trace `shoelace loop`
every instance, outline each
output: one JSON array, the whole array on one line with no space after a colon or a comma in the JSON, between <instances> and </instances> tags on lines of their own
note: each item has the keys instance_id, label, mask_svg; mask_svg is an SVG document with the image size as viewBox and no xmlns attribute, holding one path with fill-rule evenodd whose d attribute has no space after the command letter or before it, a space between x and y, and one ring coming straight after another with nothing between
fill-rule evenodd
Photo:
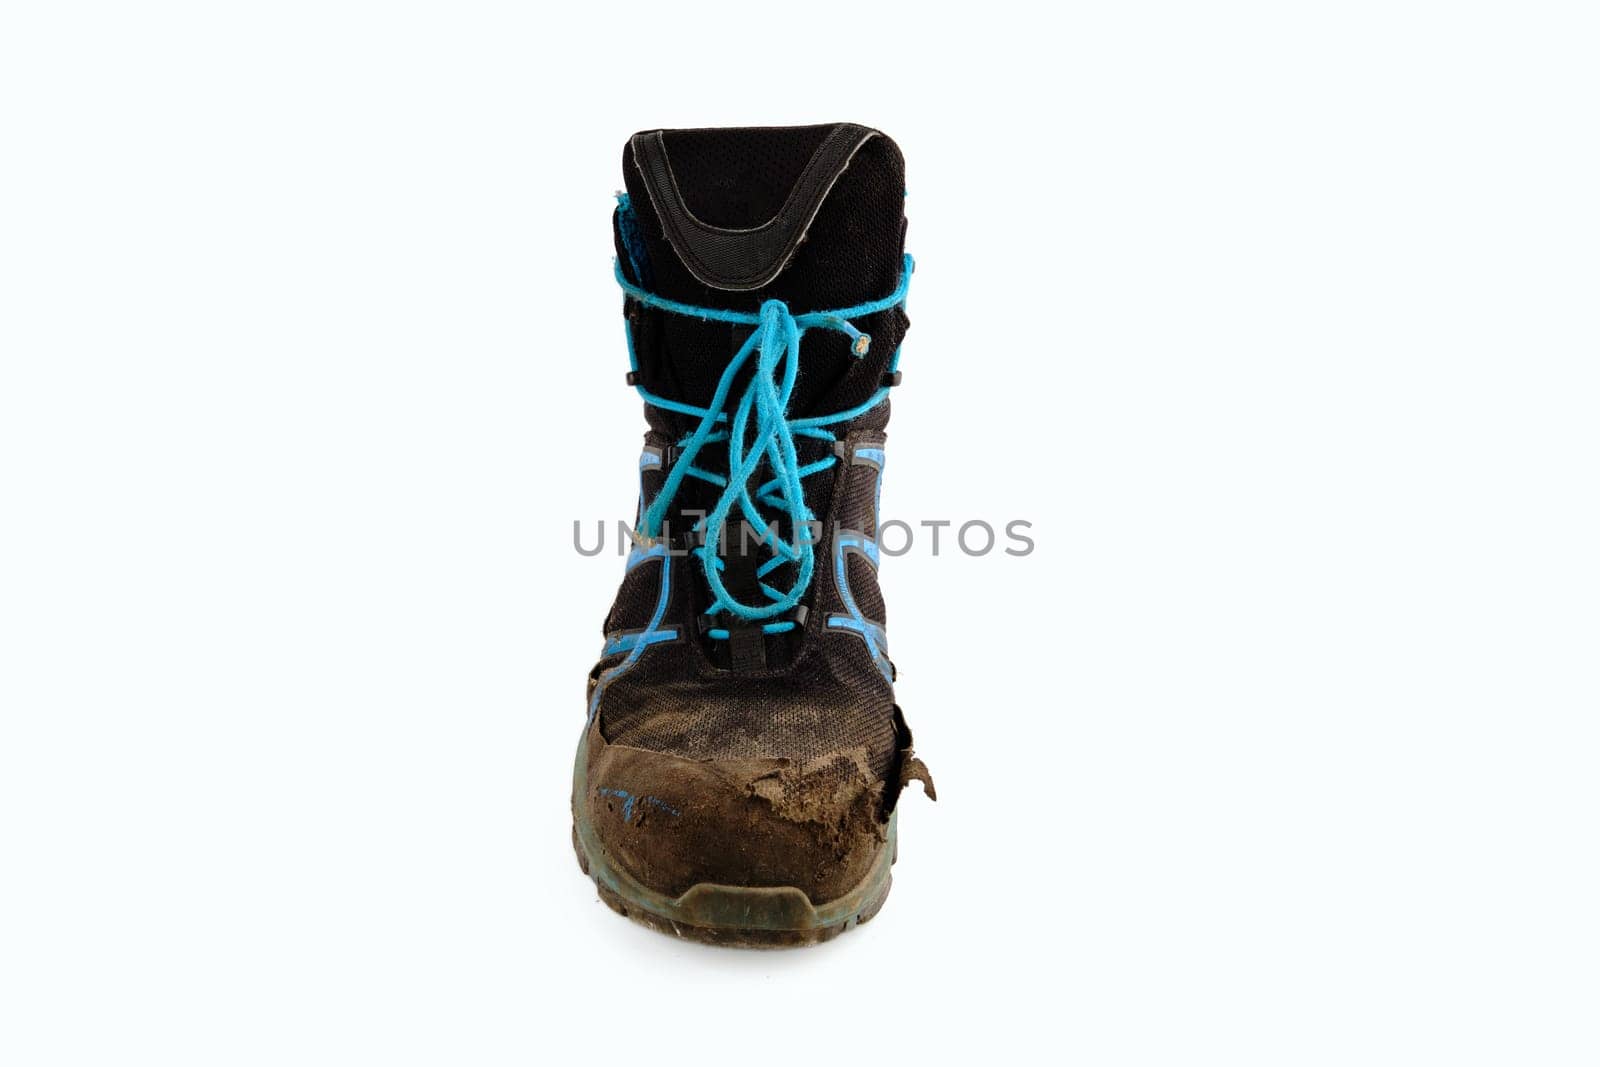
<instances>
[{"instance_id":1,"label":"shoelace loop","mask_svg":"<svg viewBox=\"0 0 1600 1067\"><path fill-rule=\"evenodd\" d=\"M769 299L755 313L698 307L660 297L629 282L617 262L614 275L627 297L643 305L684 316L756 327L723 371L708 407L702 408L658 397L635 385L647 404L701 419L693 433L679 442L680 452L661 489L643 515L635 539L646 546L655 543L683 479L693 476L723 487L714 507L694 528L705 532L703 544L694 549L714 598L708 615L725 611L745 621L769 620L794 608L808 589L816 566L810 524L816 519L804 500L803 479L837 463L833 455L803 466L798 459L796 436L835 440L824 427L852 419L880 404L890 391L882 386L864 403L844 412L802 419L788 419L788 407L798 375L801 339L809 329L830 329L850 337L852 354L859 359L869 352L872 339L849 321L904 304L914 264L906 254L898 286L888 297L848 308L794 315L783 300ZM736 599L722 583L720 549L725 525L735 506L773 556L756 571L759 580L784 563L796 564L797 574L786 590L759 583L768 603L752 605ZM729 473L725 477L693 465L704 445L726 441ZM792 541L780 537L757 508L757 500L785 516L794 535ZM735 379L753 357L756 365L730 416L727 410ZM765 459L773 475L752 490L751 484ZM631 328L627 329L631 370L638 371ZM794 624L782 621L764 626L769 633L789 628ZM898 363L898 350L890 362L891 373Z\"/></svg>"}]
</instances>

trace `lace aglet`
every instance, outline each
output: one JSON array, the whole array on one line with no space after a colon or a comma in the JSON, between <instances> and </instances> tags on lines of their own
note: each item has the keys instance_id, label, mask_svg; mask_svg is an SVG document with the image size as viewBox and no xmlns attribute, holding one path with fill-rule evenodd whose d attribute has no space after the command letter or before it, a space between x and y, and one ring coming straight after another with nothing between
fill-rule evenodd
<instances>
[{"instance_id":1,"label":"lace aglet","mask_svg":"<svg viewBox=\"0 0 1600 1067\"><path fill-rule=\"evenodd\" d=\"M853 356L860 358L865 356L870 349L871 336L856 329L852 324L840 318L837 323L839 329L851 338L850 350Z\"/></svg>"}]
</instances>

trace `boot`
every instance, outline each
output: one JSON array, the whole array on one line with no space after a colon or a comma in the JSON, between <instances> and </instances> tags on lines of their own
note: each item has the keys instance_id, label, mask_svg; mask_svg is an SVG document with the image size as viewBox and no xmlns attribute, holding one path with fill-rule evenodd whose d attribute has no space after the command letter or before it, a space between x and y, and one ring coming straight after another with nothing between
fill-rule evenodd
<instances>
[{"instance_id":1,"label":"boot","mask_svg":"<svg viewBox=\"0 0 1600 1067\"><path fill-rule=\"evenodd\" d=\"M647 131L633 137L623 151L625 184L612 220L631 365L627 380L643 396L648 427L639 463L639 510L621 587L605 623L602 657L589 675L586 728L576 758L572 803L578 860L611 908L661 930L712 943L783 945L819 942L871 918L884 902L896 853L896 800L913 778L935 793L894 698L877 570L878 503L891 389L896 385L912 260L904 254L904 162L893 140L864 126L836 124L803 127Z\"/></svg>"}]
</instances>

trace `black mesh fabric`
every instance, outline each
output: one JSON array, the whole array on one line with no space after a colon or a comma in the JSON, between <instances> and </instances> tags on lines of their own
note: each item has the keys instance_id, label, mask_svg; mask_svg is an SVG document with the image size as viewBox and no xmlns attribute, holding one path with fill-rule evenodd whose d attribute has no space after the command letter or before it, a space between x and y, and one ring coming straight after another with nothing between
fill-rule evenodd
<instances>
[{"instance_id":1,"label":"black mesh fabric","mask_svg":"<svg viewBox=\"0 0 1600 1067\"><path fill-rule=\"evenodd\" d=\"M835 588L832 535L836 524L871 534L875 470L846 460L805 480L807 504L823 525L802 629L763 638L766 668L729 670L728 645L701 634L710 597L697 559L672 558L668 624L680 627L682 638L650 646L628 669L607 682L600 704L600 727L609 741L695 759L786 757L806 764L850 752L838 765L842 774L860 758L879 775L887 774L895 749L892 690L859 635L827 626L827 615L845 610ZM783 299L794 313L847 307L887 296L899 283L904 227L904 173L899 149L882 134L868 139L832 187L789 265L767 288L754 292L713 291L690 275L665 237L628 148L622 161L633 216L616 215L614 233L626 276L658 295L698 306L753 312L768 298ZM758 226L777 211L830 127L666 131L663 139L685 206L706 223L735 229ZM705 407L730 359L751 332L751 327L703 321L629 303L626 308L644 389L666 398ZM852 320L873 342L866 357L853 356L845 335L820 329L805 334L789 417L838 413L863 403L876 392L909 324L901 308ZM651 562L631 572L613 610L613 622L653 609L662 565ZM671 528L686 531L712 505L721 488L688 477L674 499ZM853 597L869 618L882 619L883 605L872 568L862 560L846 557ZM830 427L841 440L881 446L887 401L851 422ZM699 419L647 405L651 441L672 442L691 432ZM731 588L751 579L751 567L770 558L759 546L747 560L739 555L737 530L729 531L726 580ZM726 448L708 446L694 462L699 468L726 473ZM797 440L802 463L833 454L830 441ZM793 578L785 565L764 580L784 588ZM604 669L623 661L618 655L601 662ZM748 378L734 382L734 396L742 392Z\"/></svg>"},{"instance_id":2,"label":"black mesh fabric","mask_svg":"<svg viewBox=\"0 0 1600 1067\"><path fill-rule=\"evenodd\" d=\"M878 471L875 467L853 464L849 469L848 479L839 506L838 522L873 539L877 536L877 518L875 508L878 484Z\"/></svg>"},{"instance_id":3,"label":"black mesh fabric","mask_svg":"<svg viewBox=\"0 0 1600 1067\"><path fill-rule=\"evenodd\" d=\"M776 214L830 127L821 125L813 127L669 130L663 137L687 208L702 221L719 227L744 229L760 225Z\"/></svg>"},{"instance_id":4,"label":"black mesh fabric","mask_svg":"<svg viewBox=\"0 0 1600 1067\"><path fill-rule=\"evenodd\" d=\"M693 759L784 757L806 764L835 753L854 750L880 774L886 772L894 752L893 701L888 685L881 681L864 643L831 640L823 653L820 642L807 649L788 670L777 676L724 675L711 685L701 676L693 647L683 642L657 646L607 688L602 708L602 729L609 741ZM860 681L868 676L880 679L878 686L863 686Z\"/></svg>"},{"instance_id":5,"label":"black mesh fabric","mask_svg":"<svg viewBox=\"0 0 1600 1067\"><path fill-rule=\"evenodd\" d=\"M870 562L860 554L852 552L846 555L847 575L853 596L864 617L872 621L885 622L885 604L876 581L875 571Z\"/></svg>"},{"instance_id":6,"label":"black mesh fabric","mask_svg":"<svg viewBox=\"0 0 1600 1067\"><path fill-rule=\"evenodd\" d=\"M658 601L659 587L659 578L652 568L638 567L625 575L605 624L607 634L645 628L651 619Z\"/></svg>"}]
</instances>

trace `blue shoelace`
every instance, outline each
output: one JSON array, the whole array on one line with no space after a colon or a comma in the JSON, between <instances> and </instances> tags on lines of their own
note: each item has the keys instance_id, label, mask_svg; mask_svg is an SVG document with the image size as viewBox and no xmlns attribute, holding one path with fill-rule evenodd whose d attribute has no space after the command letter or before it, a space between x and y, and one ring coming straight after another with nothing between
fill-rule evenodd
<instances>
[{"instance_id":1,"label":"blue shoelace","mask_svg":"<svg viewBox=\"0 0 1600 1067\"><path fill-rule=\"evenodd\" d=\"M714 508L693 527L704 539L695 549L714 599L706 615L728 614L749 622L773 619L795 607L810 586L815 566L811 525L816 519L804 500L803 478L833 467L839 460L833 455L802 465L797 455L796 438L836 441L828 426L851 420L881 404L889 396L889 386L880 386L867 401L844 412L793 420L786 414L798 373L801 340L809 329L827 329L845 334L851 341L851 354L860 359L870 350L871 339L848 321L904 304L913 270L912 256L906 254L896 290L882 299L843 309L793 314L782 300L766 300L755 313L699 307L663 298L630 283L616 263L615 276L627 297L645 306L697 319L756 327L725 368L708 407L703 408L659 397L635 385L646 404L701 419L694 432L678 441L679 454L661 489L642 516L635 538L643 545L655 544L683 479L689 476L722 487ZM773 555L755 573L767 603L746 604L732 595L719 577L725 565L719 553L725 523L735 507ZM729 472L726 476L694 466L694 461L706 444L727 443ZM762 515L757 502L788 518L794 540L783 540ZM788 589L778 589L762 580L786 562L796 565L797 572ZM756 366L730 417L728 408L734 380L753 357ZM763 623L763 632L776 633L795 628L791 619ZM627 331L630 369L639 371L631 326ZM751 484L764 459L773 475L752 489ZM726 640L727 629L710 629L707 636ZM897 348L887 371L895 373L900 356Z\"/></svg>"}]
</instances>

